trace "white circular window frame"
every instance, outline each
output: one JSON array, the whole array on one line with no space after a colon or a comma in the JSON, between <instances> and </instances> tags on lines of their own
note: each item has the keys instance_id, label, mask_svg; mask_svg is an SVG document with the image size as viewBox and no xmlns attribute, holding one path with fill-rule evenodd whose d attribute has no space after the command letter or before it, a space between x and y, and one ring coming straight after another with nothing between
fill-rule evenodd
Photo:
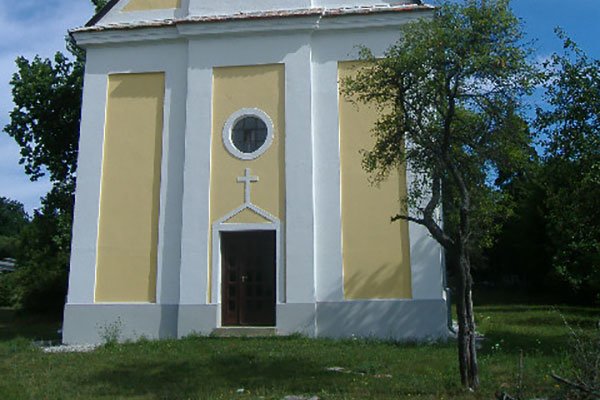
<instances>
[{"instance_id":1,"label":"white circular window frame","mask_svg":"<svg viewBox=\"0 0 600 400\"><path fill-rule=\"evenodd\" d=\"M230 116L226 122L223 131L223 141L226 148L232 155L241 160L253 160L259 157L267 151L273 142L274 136L274 127L271 118L263 111L257 108L245 108L237 111ZM233 129L238 121L246 117L254 117L258 118L264 122L267 128L267 136L265 141L258 149L251 153L245 153L239 150L234 144L232 138Z\"/></svg>"}]
</instances>

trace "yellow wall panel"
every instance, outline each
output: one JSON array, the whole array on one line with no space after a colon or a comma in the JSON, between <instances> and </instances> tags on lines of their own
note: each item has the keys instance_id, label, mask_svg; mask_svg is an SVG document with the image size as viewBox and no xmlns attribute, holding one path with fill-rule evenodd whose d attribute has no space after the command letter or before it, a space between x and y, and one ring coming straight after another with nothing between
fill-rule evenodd
<instances>
[{"instance_id":1,"label":"yellow wall panel","mask_svg":"<svg viewBox=\"0 0 600 400\"><path fill-rule=\"evenodd\" d=\"M109 76L103 159L95 298L96 302L156 302L157 252L159 206L165 77L163 73L142 73L138 74L115 74Z\"/></svg>"},{"instance_id":2,"label":"yellow wall panel","mask_svg":"<svg viewBox=\"0 0 600 400\"><path fill-rule=\"evenodd\" d=\"M278 65L215 68L213 87L213 119L211 173L211 223L221 218L244 203L244 183L237 183L237 178L244 175L245 168L250 168L251 175L259 177L259 182L251 183L251 202L283 221L285 215L284 128L285 85L284 66ZM274 139L269 149L255 160L241 160L230 154L223 143L222 134L225 123L232 114L243 108L259 108L272 118L274 129Z\"/></svg>"},{"instance_id":3,"label":"yellow wall panel","mask_svg":"<svg viewBox=\"0 0 600 400\"><path fill-rule=\"evenodd\" d=\"M246 168L250 169L251 176L259 176L259 182L251 183L251 202L281 220L285 221L285 69L283 64L215 68L213 72L213 106L210 195L210 217L211 225L244 203L244 183L237 183L237 178L243 176ZM240 160L229 153L223 142L223 130L226 122L233 113L244 108L258 108L265 112L273 122L274 138L272 144L265 153L253 160ZM264 223L261 217L244 212L227 223ZM209 282L212 274L212 263L210 263ZM212 249L209 249L209 256L212 260ZM209 299L211 289L209 284Z\"/></svg>"},{"instance_id":4,"label":"yellow wall panel","mask_svg":"<svg viewBox=\"0 0 600 400\"><path fill-rule=\"evenodd\" d=\"M132 0L121 10L125 12L136 11L158 10L163 9L173 9L180 8L181 4L181 0Z\"/></svg>"},{"instance_id":5,"label":"yellow wall panel","mask_svg":"<svg viewBox=\"0 0 600 400\"><path fill-rule=\"evenodd\" d=\"M340 94L339 106L340 126L342 220L342 235L344 282L344 291L346 299L391 299L412 297L409 247L408 226L406 222L390 222L391 216L398 214L401 208L401 199L406 198L406 173L404 169L397 174L393 174L377 188L368 183L368 175L362 168L360 150L371 148L374 142L371 131L377 118L376 110L363 104L357 106ZM360 67L360 63L352 62L340 62L338 67L340 80L351 75Z\"/></svg>"}]
</instances>

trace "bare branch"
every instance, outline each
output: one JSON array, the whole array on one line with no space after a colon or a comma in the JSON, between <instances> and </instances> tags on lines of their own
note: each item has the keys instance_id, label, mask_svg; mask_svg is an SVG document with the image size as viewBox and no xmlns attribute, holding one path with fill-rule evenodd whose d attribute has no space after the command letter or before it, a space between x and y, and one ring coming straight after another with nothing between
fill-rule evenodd
<instances>
[{"instance_id":1,"label":"bare branch","mask_svg":"<svg viewBox=\"0 0 600 400\"><path fill-rule=\"evenodd\" d=\"M432 194L426 207L420 210L423 214L423 218L417 218L399 214L391 218L392 222L399 220L404 220L416 223L427 228L429 232L434 238L437 241L446 249L450 248L455 243L452 239L438 224L434 216L435 211L439 205L441 198L441 180L437 178L434 178L432 186Z\"/></svg>"},{"instance_id":2,"label":"bare branch","mask_svg":"<svg viewBox=\"0 0 600 400\"><path fill-rule=\"evenodd\" d=\"M399 220L404 220L409 222L413 222L421 225L425 225L425 221L422 219L412 217L404 215L399 214L392 217L391 218L391 222L395 222Z\"/></svg>"},{"instance_id":3,"label":"bare branch","mask_svg":"<svg viewBox=\"0 0 600 400\"><path fill-rule=\"evenodd\" d=\"M581 384L576 383L566 379L558 375L554 372L552 372L551 377L558 382L574 388L586 393L596 396L600 397L600 392L599 392Z\"/></svg>"}]
</instances>

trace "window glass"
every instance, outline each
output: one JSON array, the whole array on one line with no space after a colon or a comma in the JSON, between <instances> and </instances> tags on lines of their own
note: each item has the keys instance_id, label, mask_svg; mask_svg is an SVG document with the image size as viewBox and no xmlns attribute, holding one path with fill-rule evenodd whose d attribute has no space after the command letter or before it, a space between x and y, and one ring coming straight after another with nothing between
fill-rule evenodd
<instances>
[{"instance_id":1,"label":"window glass","mask_svg":"<svg viewBox=\"0 0 600 400\"><path fill-rule=\"evenodd\" d=\"M254 116L246 116L237 121L232 129L231 140L234 146L241 152L246 154L255 152L257 150L266 142L268 132L266 124L259 118Z\"/></svg>"}]
</instances>

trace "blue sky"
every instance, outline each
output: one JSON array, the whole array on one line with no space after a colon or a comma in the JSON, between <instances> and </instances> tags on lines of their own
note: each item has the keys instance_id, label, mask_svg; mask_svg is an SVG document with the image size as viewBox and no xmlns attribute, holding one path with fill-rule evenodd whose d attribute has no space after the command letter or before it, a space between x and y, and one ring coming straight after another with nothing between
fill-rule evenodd
<instances>
[{"instance_id":1,"label":"blue sky","mask_svg":"<svg viewBox=\"0 0 600 400\"><path fill-rule=\"evenodd\" d=\"M4 127L8 122L12 106L9 82L15 70L14 60L19 54L31 59L36 53L44 57L50 57L58 50L64 51L64 37L68 29L81 25L92 15L93 9L90 0L22 0L16 1L0 0L0 127ZM537 39L535 46L538 58L542 59L548 57L552 52L561 50L561 43L553 33L555 27L560 26L592 57L600 59L600 0L513 0L512 4L516 15L522 19L530 39ZM40 197L46 193L50 186L46 179L31 183L19 163L19 148L8 135L0 132L0 195L22 202L30 213L40 205Z\"/></svg>"}]
</instances>

